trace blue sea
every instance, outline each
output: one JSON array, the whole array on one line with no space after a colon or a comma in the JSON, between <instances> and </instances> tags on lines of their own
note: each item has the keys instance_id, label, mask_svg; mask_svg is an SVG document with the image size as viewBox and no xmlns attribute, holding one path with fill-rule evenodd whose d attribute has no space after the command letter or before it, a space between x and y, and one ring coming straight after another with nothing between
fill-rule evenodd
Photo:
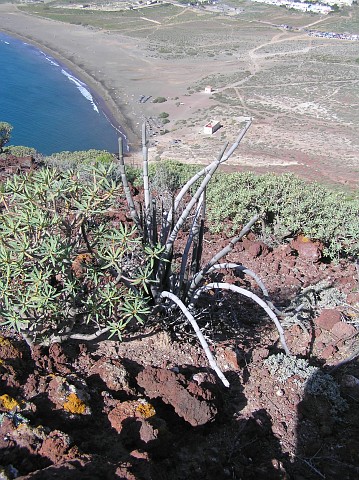
<instances>
[{"instance_id":1,"label":"blue sea","mask_svg":"<svg viewBox=\"0 0 359 480\"><path fill-rule=\"evenodd\" d=\"M57 60L32 46L0 32L0 61L1 69L0 92L0 121L6 121L14 126L10 144L33 147L42 154L48 155L56 152L94 149L107 150L115 153L118 148L118 135L122 136L126 142L124 134L111 118L101 98L97 98L87 85L80 80L69 70Z\"/></svg>"}]
</instances>

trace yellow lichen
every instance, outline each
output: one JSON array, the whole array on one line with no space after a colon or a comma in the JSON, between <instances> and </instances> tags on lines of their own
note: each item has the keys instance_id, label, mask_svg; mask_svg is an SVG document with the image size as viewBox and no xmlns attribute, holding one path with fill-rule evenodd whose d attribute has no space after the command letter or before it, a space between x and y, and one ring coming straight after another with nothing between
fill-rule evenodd
<instances>
[{"instance_id":1,"label":"yellow lichen","mask_svg":"<svg viewBox=\"0 0 359 480\"><path fill-rule=\"evenodd\" d=\"M8 395L9 394L5 394L1 396L0 395L0 400L3 407L4 408L9 411L13 410L20 406L19 402L13 398Z\"/></svg>"},{"instance_id":2,"label":"yellow lichen","mask_svg":"<svg viewBox=\"0 0 359 480\"><path fill-rule=\"evenodd\" d=\"M306 237L308 236L301 235L299 238L302 243L306 243L310 242L310 238Z\"/></svg>"},{"instance_id":3,"label":"yellow lichen","mask_svg":"<svg viewBox=\"0 0 359 480\"><path fill-rule=\"evenodd\" d=\"M0 337L0 346L12 347L12 343L7 339L1 336Z\"/></svg>"},{"instance_id":4,"label":"yellow lichen","mask_svg":"<svg viewBox=\"0 0 359 480\"><path fill-rule=\"evenodd\" d=\"M137 406L136 411L142 418L147 419L156 415L156 412L153 406L150 404L146 402L147 403L141 403L141 404Z\"/></svg>"},{"instance_id":5,"label":"yellow lichen","mask_svg":"<svg viewBox=\"0 0 359 480\"><path fill-rule=\"evenodd\" d=\"M86 406L84 402L74 393L70 393L67 398L67 402L64 403L63 408L70 413L75 414L84 414L86 410Z\"/></svg>"}]
</instances>

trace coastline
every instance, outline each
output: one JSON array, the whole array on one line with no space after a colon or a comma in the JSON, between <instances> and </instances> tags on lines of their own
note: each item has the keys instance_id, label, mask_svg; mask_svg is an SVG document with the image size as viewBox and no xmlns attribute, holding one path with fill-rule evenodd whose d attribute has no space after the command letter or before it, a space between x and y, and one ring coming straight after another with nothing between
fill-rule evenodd
<instances>
[{"instance_id":1,"label":"coastline","mask_svg":"<svg viewBox=\"0 0 359 480\"><path fill-rule=\"evenodd\" d=\"M21 12L14 4L0 4L0 30L33 45L61 62L104 101L116 123L125 131L130 149L131 162L141 162L141 126L146 121L151 122L165 112L170 120L165 136L157 129L149 139L149 162L172 158L184 163L207 164L223 147L223 141L233 143L237 137L244 117L253 117L253 123L239 148L227 162L227 170L284 173L293 173L307 179L357 189L358 154L357 117L353 107L355 100L356 66L350 64L351 55L347 55L348 80L343 73L339 80L332 64L313 60L313 39L304 38L310 44L302 50L296 48L297 35L286 31L280 34L270 25L260 27L266 30L257 37L244 20L241 24L245 30L234 30L228 46L241 45L243 35L242 55L230 55L225 51L210 56L212 45L200 52L198 56L166 57L152 47L150 36L133 33L130 26L122 33L120 29L110 31L93 27L66 23ZM297 54L303 63L314 61L315 68L310 82L301 84L301 79L295 82L293 91L290 75L297 70ZM341 57L343 44L329 39L319 39L322 50L335 57ZM203 125L215 117L223 126L216 134L209 137L203 133ZM207 22L225 35L228 29L221 17ZM146 32L161 30L160 25L143 16ZM272 53L266 58L265 48L283 44L290 57L281 51ZM181 17L177 26L181 34L190 34L193 26L186 26ZM200 87L214 81L214 95L209 95ZM279 72L289 66L289 77L283 85ZM267 81L263 81L268 75L273 85L268 91ZM153 101L157 97L165 97L166 104ZM287 96L282 97L283 87L289 88ZM164 21L163 30L165 35L169 24ZM312 83L318 83L318 88L312 91ZM140 102L145 96L152 101ZM205 38L211 39L209 29ZM322 79L325 71L328 78Z\"/></svg>"},{"instance_id":2,"label":"coastline","mask_svg":"<svg viewBox=\"0 0 359 480\"><path fill-rule=\"evenodd\" d=\"M10 4L3 4L0 7L4 7L8 6L7 12L11 13L11 17L12 23L11 27L3 25L1 14L4 9L0 9L0 31L21 41L30 44L46 54L54 58L77 78L86 84L93 97L96 101L111 124L126 140L132 154L134 154L140 150L141 140L139 131L135 126L135 120L128 112L127 104L122 100L120 95L114 96L99 78L96 78L93 74L93 69L87 68L86 59L82 59L81 66L77 63L70 59L68 55L57 46L49 45L47 39L43 37L41 38L26 34L24 27L23 21L29 18L35 23L37 19L40 23L48 22L49 24L56 23L66 27L69 26L52 20L38 19L30 15L18 11L14 5Z\"/></svg>"}]
</instances>

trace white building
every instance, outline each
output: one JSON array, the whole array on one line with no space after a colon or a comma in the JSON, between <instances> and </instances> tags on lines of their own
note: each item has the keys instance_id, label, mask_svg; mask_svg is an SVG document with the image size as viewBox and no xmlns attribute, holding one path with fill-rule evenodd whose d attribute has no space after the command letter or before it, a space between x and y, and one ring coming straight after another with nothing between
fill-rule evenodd
<instances>
[{"instance_id":1,"label":"white building","mask_svg":"<svg viewBox=\"0 0 359 480\"><path fill-rule=\"evenodd\" d=\"M220 121L212 120L210 122L205 125L203 130L204 134L212 134L221 127Z\"/></svg>"}]
</instances>

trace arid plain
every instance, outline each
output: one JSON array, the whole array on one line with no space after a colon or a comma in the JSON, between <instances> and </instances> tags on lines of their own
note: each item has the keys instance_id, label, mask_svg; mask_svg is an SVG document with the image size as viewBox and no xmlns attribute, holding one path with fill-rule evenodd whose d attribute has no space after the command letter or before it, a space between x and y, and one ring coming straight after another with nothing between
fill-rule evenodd
<instances>
[{"instance_id":1,"label":"arid plain","mask_svg":"<svg viewBox=\"0 0 359 480\"><path fill-rule=\"evenodd\" d=\"M165 4L136 9L108 11L91 8L75 9L39 4L19 8L12 4L0 4L0 31L18 35L60 59L102 96L118 122L128 135L132 159L136 161L140 148L141 124L149 118L153 126L160 122L159 115L168 113L167 133L150 136L150 160L169 158L192 163L207 163L215 157L226 141L233 142L247 117L251 117L253 122L239 149L231 159L227 168L238 170L293 172L306 178L353 189L358 186L359 170L359 41L310 36L307 30L359 34L359 9L357 5L327 16L297 13L280 8L236 0L214 10L169 4ZM203 126L213 118L223 125L213 136L203 134ZM156 97L166 97L165 103L152 103ZM212 87L211 94L203 92L207 85ZM139 100L150 97L144 104Z\"/></svg>"}]
</instances>

